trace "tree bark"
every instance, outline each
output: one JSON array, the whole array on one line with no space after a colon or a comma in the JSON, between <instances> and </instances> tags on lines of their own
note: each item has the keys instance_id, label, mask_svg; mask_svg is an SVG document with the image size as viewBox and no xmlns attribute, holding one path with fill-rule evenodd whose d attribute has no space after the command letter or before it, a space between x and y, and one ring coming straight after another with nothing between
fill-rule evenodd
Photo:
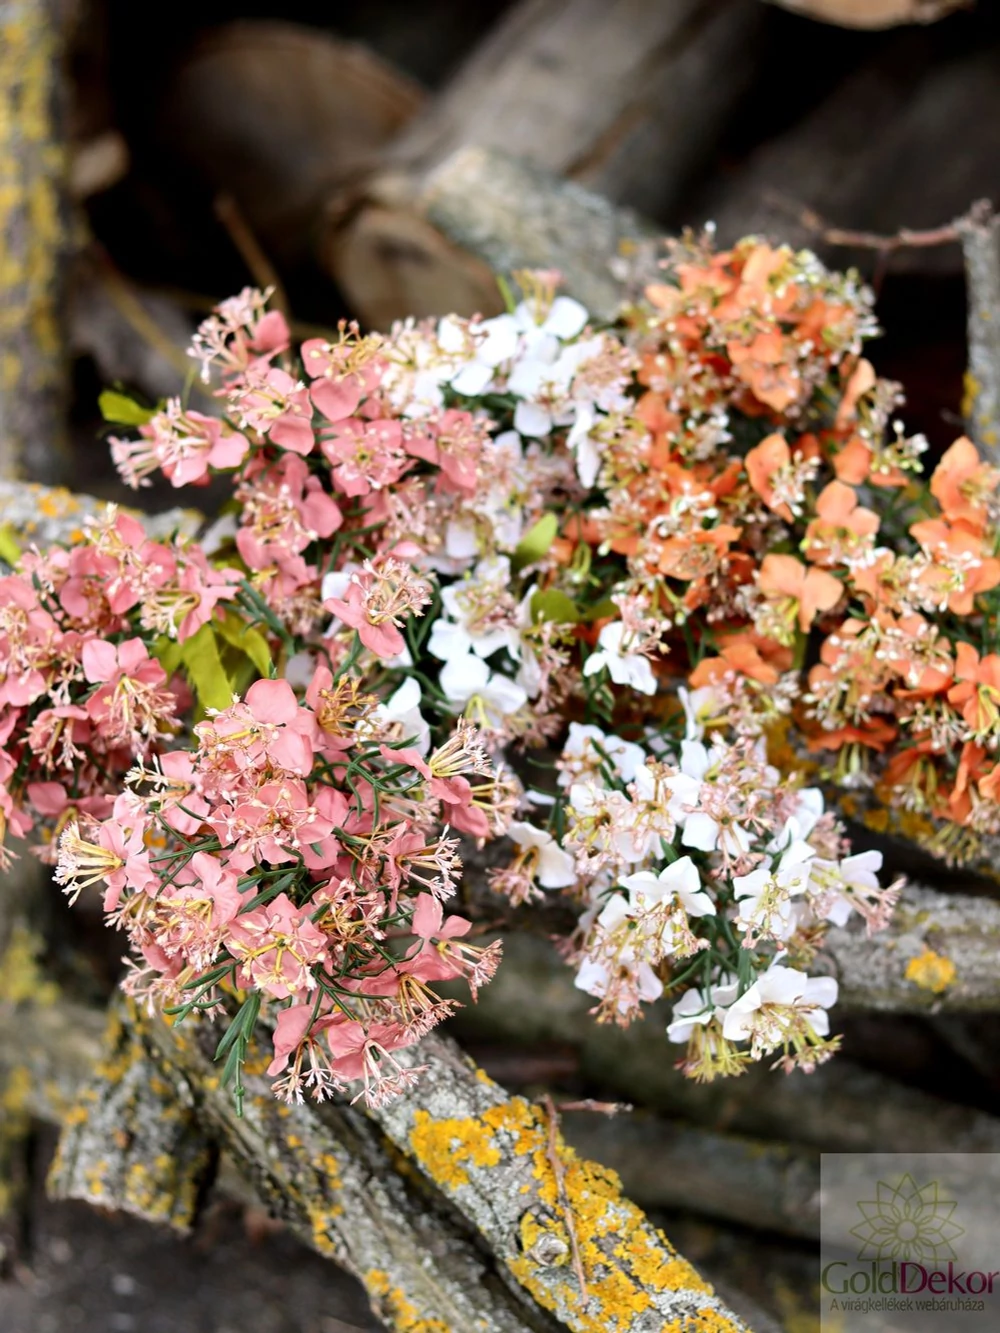
<instances>
[{"instance_id":1,"label":"tree bark","mask_svg":"<svg viewBox=\"0 0 1000 1333\"><path fill-rule=\"evenodd\" d=\"M485 1333L606 1333L652 1333L674 1322L692 1333L742 1333L745 1327L620 1190L615 1173L577 1157L542 1109L499 1088L445 1036L431 1036L399 1058L422 1071L414 1085L386 1108L366 1114L344 1105L288 1107L273 1099L265 1074L267 1055L256 1056L246 1071L244 1115L238 1118L230 1091L222 1088L210 1052L219 1034L206 1022L172 1029L118 1001L108 1054L71 1114L52 1176L59 1193L187 1223L187 1203L198 1196L210 1135L229 1152L263 1198L310 1245L359 1276L387 1327L410 1333L422 1319L437 1333L478 1328ZM569 1255L578 1244L588 1290L582 1293Z\"/></svg>"},{"instance_id":2,"label":"tree bark","mask_svg":"<svg viewBox=\"0 0 1000 1333\"><path fill-rule=\"evenodd\" d=\"M966 272L968 364L966 379L966 416L969 433L982 452L995 463L1000 462L1000 221L989 201L979 201L959 224Z\"/></svg>"},{"instance_id":3,"label":"tree bark","mask_svg":"<svg viewBox=\"0 0 1000 1333\"><path fill-rule=\"evenodd\" d=\"M67 245L66 203L67 155L61 127L63 94L61 66L68 5L62 0L0 0L0 313L0 477L26 476L51 482L59 476L65 441L68 377L63 328L64 267Z\"/></svg>"}]
</instances>

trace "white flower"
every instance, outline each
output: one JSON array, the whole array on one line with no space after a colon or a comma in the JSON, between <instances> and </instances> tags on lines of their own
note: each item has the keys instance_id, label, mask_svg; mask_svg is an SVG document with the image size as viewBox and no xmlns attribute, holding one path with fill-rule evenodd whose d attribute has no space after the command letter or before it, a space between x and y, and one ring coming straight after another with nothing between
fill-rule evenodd
<instances>
[{"instance_id":1,"label":"white flower","mask_svg":"<svg viewBox=\"0 0 1000 1333\"><path fill-rule=\"evenodd\" d=\"M533 878L544 888L564 888L575 884L578 878L573 857L562 848L548 832L524 821L513 821L507 831L507 836L520 848L537 849Z\"/></svg>"},{"instance_id":2,"label":"white flower","mask_svg":"<svg viewBox=\"0 0 1000 1333\"><path fill-rule=\"evenodd\" d=\"M880 896L881 890L877 872L882 868L883 856L880 851L870 850L844 858L840 863L816 859L812 886L817 892L816 910L822 918L838 926L845 925L860 901L863 905L869 895Z\"/></svg>"},{"instance_id":3,"label":"white flower","mask_svg":"<svg viewBox=\"0 0 1000 1333\"><path fill-rule=\"evenodd\" d=\"M640 769L645 766L646 754L642 748L617 736L604 733L599 727L571 722L562 754L564 767L558 777L559 785L569 786L581 772L595 772L602 761L597 746L621 779L627 783L633 781Z\"/></svg>"},{"instance_id":4,"label":"white flower","mask_svg":"<svg viewBox=\"0 0 1000 1333\"><path fill-rule=\"evenodd\" d=\"M750 988L730 1006L723 1022L723 1036L729 1040L738 1041L755 1036L773 1044L781 1040L783 1034L779 1024L767 1020L759 1011L766 1006L795 1010L798 1017L810 1024L817 1035L823 1037L829 1034L829 1022L826 1010L836 1003L838 992L837 980L829 977L810 977L805 973L786 967L780 958L775 960Z\"/></svg>"},{"instance_id":5,"label":"white flower","mask_svg":"<svg viewBox=\"0 0 1000 1333\"><path fill-rule=\"evenodd\" d=\"M606 995L611 986L612 978L608 966L588 957L583 960L574 983L576 987L596 997L600 998ZM632 972L635 982L635 991L639 1000L650 1002L654 1001L662 995L663 985L649 964L642 962L633 965ZM618 1006L622 1013L629 1013L630 1006L624 998Z\"/></svg>"},{"instance_id":6,"label":"white flower","mask_svg":"<svg viewBox=\"0 0 1000 1333\"><path fill-rule=\"evenodd\" d=\"M703 889L700 873L690 857L684 856L667 866L656 875L649 871L640 871L622 878L619 882L628 890L630 903L635 912L647 911L665 901L672 902L675 898L690 916L716 915L716 906L710 895Z\"/></svg>"},{"instance_id":7,"label":"white flower","mask_svg":"<svg viewBox=\"0 0 1000 1333\"><path fill-rule=\"evenodd\" d=\"M598 649L590 654L584 667L584 675L592 675L603 668L607 669L611 678L616 684L627 685L640 692L650 695L656 693L657 683L648 658L641 654L624 652L625 626L622 621L613 621L603 627L598 637Z\"/></svg>"},{"instance_id":8,"label":"white flower","mask_svg":"<svg viewBox=\"0 0 1000 1333\"><path fill-rule=\"evenodd\" d=\"M451 705L458 711L463 709L473 720L498 731L503 725L503 719L518 711L527 701L527 695L521 686L499 673L493 673L481 658L470 652L463 656L457 656L446 662L442 668L439 679L440 687Z\"/></svg>"},{"instance_id":9,"label":"white flower","mask_svg":"<svg viewBox=\"0 0 1000 1333\"><path fill-rule=\"evenodd\" d=\"M553 424L552 416L546 409L536 402L520 399L516 405L513 422L514 428L521 436L544 437L551 432Z\"/></svg>"},{"instance_id":10,"label":"white flower","mask_svg":"<svg viewBox=\"0 0 1000 1333\"><path fill-rule=\"evenodd\" d=\"M498 597L505 593L510 583L510 560L502 555L480 561L469 577L441 588L442 603L451 620L440 618L433 624L427 647L433 655L446 662L472 651L482 657L486 657L505 647L516 660L520 651L520 635L516 623L495 625L483 630L481 623L483 611L496 604Z\"/></svg>"},{"instance_id":11,"label":"white flower","mask_svg":"<svg viewBox=\"0 0 1000 1333\"><path fill-rule=\"evenodd\" d=\"M468 397L478 397L490 388L495 378L497 367L512 359L517 352L519 340L519 325L513 317L505 314L470 326L470 332L475 340L475 351L471 359L464 362L451 377L451 386L457 392Z\"/></svg>"},{"instance_id":12,"label":"white flower","mask_svg":"<svg viewBox=\"0 0 1000 1333\"><path fill-rule=\"evenodd\" d=\"M726 1010L736 998L739 984L732 979L712 985L710 991L691 989L685 992L673 1006L673 1018L666 1030L668 1039L675 1043L687 1043L696 1027L706 1025L715 1018L722 1022Z\"/></svg>"},{"instance_id":13,"label":"white flower","mask_svg":"<svg viewBox=\"0 0 1000 1333\"><path fill-rule=\"evenodd\" d=\"M776 866L772 866L770 859L746 875L733 877L734 892L739 904L737 919L745 931L756 932L783 942L795 932L800 916L791 898L803 894L809 885L815 849L800 840L786 849Z\"/></svg>"},{"instance_id":14,"label":"white flower","mask_svg":"<svg viewBox=\"0 0 1000 1333\"><path fill-rule=\"evenodd\" d=\"M430 747L430 728L420 712L421 692L419 684L413 677L408 677L387 701L378 705L374 711L376 719L386 724L398 723L405 739L414 738L412 743L421 755L425 755Z\"/></svg>"},{"instance_id":15,"label":"white flower","mask_svg":"<svg viewBox=\"0 0 1000 1333\"><path fill-rule=\"evenodd\" d=\"M520 302L513 314L513 319L521 330L528 331L538 330L544 334L550 334L562 340L570 340L576 337L586 325L589 316L585 307L573 298L561 295L556 297L547 311L543 320L539 323L536 318L536 311L532 304L526 301Z\"/></svg>"},{"instance_id":16,"label":"white flower","mask_svg":"<svg viewBox=\"0 0 1000 1333\"><path fill-rule=\"evenodd\" d=\"M677 692L684 709L686 726L685 739L690 742L698 742L703 740L706 724L720 713L724 705L724 699L715 687L708 685L692 691L683 686L679 687Z\"/></svg>"},{"instance_id":17,"label":"white flower","mask_svg":"<svg viewBox=\"0 0 1000 1333\"><path fill-rule=\"evenodd\" d=\"M607 846L623 861L633 863L643 860L646 855L645 840L636 838L630 817L631 805L622 793L609 790L588 777L585 781L574 781L569 789L568 798L569 807L580 823L593 819L604 828Z\"/></svg>"},{"instance_id":18,"label":"white flower","mask_svg":"<svg viewBox=\"0 0 1000 1333\"><path fill-rule=\"evenodd\" d=\"M682 825L689 816L690 809L697 801L701 786L698 780L681 772L659 779L648 765L642 764L636 771L634 777L635 794L639 801L650 802L656 800L661 803L661 810L673 825ZM668 793L668 800L663 804L663 790Z\"/></svg>"},{"instance_id":19,"label":"white flower","mask_svg":"<svg viewBox=\"0 0 1000 1333\"><path fill-rule=\"evenodd\" d=\"M567 446L575 453L578 476L582 484L589 489L593 487L600 471L601 457L598 445L593 436L593 431L597 419L595 407L591 402L578 403L573 423L567 437Z\"/></svg>"}]
</instances>

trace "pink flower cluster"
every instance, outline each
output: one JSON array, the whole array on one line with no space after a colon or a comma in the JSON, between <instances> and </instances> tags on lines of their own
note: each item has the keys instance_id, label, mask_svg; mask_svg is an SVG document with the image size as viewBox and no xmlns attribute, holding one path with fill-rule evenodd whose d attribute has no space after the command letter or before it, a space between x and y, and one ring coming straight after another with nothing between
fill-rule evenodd
<instances>
[{"instance_id":1,"label":"pink flower cluster","mask_svg":"<svg viewBox=\"0 0 1000 1333\"><path fill-rule=\"evenodd\" d=\"M172 681L149 647L160 638L185 642L213 617L220 604L235 598L241 576L234 570L213 568L198 545L151 541L138 521L110 508L104 520L89 522L79 546L25 555L17 571L0 581L0 821L20 837L40 818L55 827L75 812L97 817L109 813L123 776L136 759L147 757L177 731L190 694L183 682ZM0 865L10 858L0 841Z\"/></svg>"},{"instance_id":2,"label":"pink flower cluster","mask_svg":"<svg viewBox=\"0 0 1000 1333\"><path fill-rule=\"evenodd\" d=\"M110 917L127 934L138 964L125 984L129 992L180 1011L214 1008L236 989L280 1003L271 1071L281 1096L301 1100L304 1089L321 1098L359 1078L369 1104L378 1104L414 1077L393 1059L392 1051L412 1043L455 1008L432 991L433 982L465 978L473 992L491 978L499 959L499 944L480 948L464 940L471 923L455 915L444 922L441 901L453 894L460 863L443 821L492 836L509 822L510 792L494 772L472 729L465 726L425 760L394 739L396 727L377 718L375 697L359 697L354 678L318 667L301 704L286 680L258 680L240 701L196 724L194 750L164 752L152 766L137 765L108 818L99 821L81 812L63 831L56 878L72 893L101 880Z\"/></svg>"}]
</instances>

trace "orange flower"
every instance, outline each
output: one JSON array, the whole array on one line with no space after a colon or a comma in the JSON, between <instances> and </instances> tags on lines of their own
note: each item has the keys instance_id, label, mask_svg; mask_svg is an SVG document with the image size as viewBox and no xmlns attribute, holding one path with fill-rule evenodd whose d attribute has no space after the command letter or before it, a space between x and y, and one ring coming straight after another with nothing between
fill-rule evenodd
<instances>
[{"instance_id":1,"label":"orange flower","mask_svg":"<svg viewBox=\"0 0 1000 1333\"><path fill-rule=\"evenodd\" d=\"M751 487L763 500L765 504L787 522L791 522L794 516L787 503L776 499L774 483L775 475L791 465L791 452L784 436L778 432L769 435L747 453L745 463L747 473Z\"/></svg>"},{"instance_id":2,"label":"orange flower","mask_svg":"<svg viewBox=\"0 0 1000 1333\"><path fill-rule=\"evenodd\" d=\"M777 412L784 412L799 399L803 390L803 381L788 363L789 351L781 331L771 330L757 334L749 345L734 341L727 342L726 350L737 378L747 385L759 401Z\"/></svg>"},{"instance_id":3,"label":"orange flower","mask_svg":"<svg viewBox=\"0 0 1000 1333\"><path fill-rule=\"evenodd\" d=\"M877 381L874 369L868 359L860 358L850 375L845 386L843 397L838 407L835 423L837 430L843 430L857 420L857 404L862 397L875 387Z\"/></svg>"},{"instance_id":4,"label":"orange flower","mask_svg":"<svg viewBox=\"0 0 1000 1333\"><path fill-rule=\"evenodd\" d=\"M976 447L968 438L963 436L956 440L944 454L931 478L930 489L946 517L952 521L963 520L979 533L984 531L988 517L986 503L989 497L995 494L1000 483L1000 472L981 460Z\"/></svg>"},{"instance_id":5,"label":"orange flower","mask_svg":"<svg viewBox=\"0 0 1000 1333\"><path fill-rule=\"evenodd\" d=\"M837 479L851 485L860 485L869 479L873 453L860 436L854 435L832 456L832 463Z\"/></svg>"},{"instance_id":6,"label":"orange flower","mask_svg":"<svg viewBox=\"0 0 1000 1333\"><path fill-rule=\"evenodd\" d=\"M812 753L826 749L837 750L846 745L858 745L881 753L894 741L898 733L898 729L882 717L875 716L862 723L847 725L837 729L820 732L808 740L808 748Z\"/></svg>"},{"instance_id":7,"label":"orange flower","mask_svg":"<svg viewBox=\"0 0 1000 1333\"><path fill-rule=\"evenodd\" d=\"M963 748L954 783L947 795L948 816L956 823L963 824L969 819L973 809L973 784L977 784L982 773L986 752L982 746L967 741Z\"/></svg>"},{"instance_id":8,"label":"orange flower","mask_svg":"<svg viewBox=\"0 0 1000 1333\"><path fill-rule=\"evenodd\" d=\"M749 635L734 635L722 648L719 656L704 658L690 674L689 683L693 689L719 682L732 671L766 685L775 685L779 679L779 671L765 660Z\"/></svg>"},{"instance_id":9,"label":"orange flower","mask_svg":"<svg viewBox=\"0 0 1000 1333\"><path fill-rule=\"evenodd\" d=\"M992 653L982 658L973 646L961 641L956 648L955 676L956 682L948 691L948 700L959 711L975 737L982 739L994 732L1000 719L1000 656Z\"/></svg>"},{"instance_id":10,"label":"orange flower","mask_svg":"<svg viewBox=\"0 0 1000 1333\"><path fill-rule=\"evenodd\" d=\"M808 559L821 564L835 563L875 534L879 527L879 518L874 512L859 505L857 496L853 488L835 480L830 482L819 495L816 502L817 517L809 522L802 547Z\"/></svg>"},{"instance_id":11,"label":"orange flower","mask_svg":"<svg viewBox=\"0 0 1000 1333\"><path fill-rule=\"evenodd\" d=\"M709 577L719 569L726 557L730 544L739 538L742 529L728 524L719 524L711 529L696 530L665 539L659 543L657 567L660 572L668 577L686 581Z\"/></svg>"},{"instance_id":12,"label":"orange flower","mask_svg":"<svg viewBox=\"0 0 1000 1333\"><path fill-rule=\"evenodd\" d=\"M978 789L980 796L985 800L1000 803L1000 762L979 778Z\"/></svg>"},{"instance_id":13,"label":"orange flower","mask_svg":"<svg viewBox=\"0 0 1000 1333\"><path fill-rule=\"evenodd\" d=\"M850 485L860 485L866 481L873 486L884 488L897 488L907 485L907 475L886 457L884 450L880 453L878 466L873 469L876 459L875 451L857 434L851 436L839 451L833 455L831 460L837 479Z\"/></svg>"},{"instance_id":14,"label":"orange flower","mask_svg":"<svg viewBox=\"0 0 1000 1333\"><path fill-rule=\"evenodd\" d=\"M981 536L961 519L953 525L942 519L931 519L912 524L909 531L935 563L920 575L919 583L958 616L972 614L976 595L1000 585L1000 560L984 554Z\"/></svg>"},{"instance_id":15,"label":"orange flower","mask_svg":"<svg viewBox=\"0 0 1000 1333\"><path fill-rule=\"evenodd\" d=\"M842 598L843 586L834 576L820 569L809 568L793 556L780 554L769 554L763 560L758 577L758 586L778 612L780 619L791 628L791 623L796 620L801 631L806 632L818 614L831 609Z\"/></svg>"}]
</instances>

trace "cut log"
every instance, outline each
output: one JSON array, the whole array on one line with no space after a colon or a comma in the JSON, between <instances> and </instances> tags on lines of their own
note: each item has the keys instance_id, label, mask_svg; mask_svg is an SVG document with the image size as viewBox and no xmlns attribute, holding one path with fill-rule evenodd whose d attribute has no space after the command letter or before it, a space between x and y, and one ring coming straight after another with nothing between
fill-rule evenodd
<instances>
[{"instance_id":1,"label":"cut log","mask_svg":"<svg viewBox=\"0 0 1000 1333\"><path fill-rule=\"evenodd\" d=\"M62 322L64 263L67 240L65 215L67 159L62 133L62 63L66 5L56 0L0 0L0 317L0 477L22 476L41 481L56 481L64 464L68 378Z\"/></svg>"},{"instance_id":2,"label":"cut log","mask_svg":"<svg viewBox=\"0 0 1000 1333\"><path fill-rule=\"evenodd\" d=\"M428 203L440 194L443 180L457 186L456 167L494 160L466 156L466 149L497 151L601 193L615 202L661 216L675 206L690 176L710 152L719 129L749 85L753 72L752 49L765 17L753 0L668 0L653 5L640 0L520 0L447 85L384 152L381 167L358 188L331 200L330 222L322 254L363 321L384 325L388 315L490 312L497 299L491 282L464 294L440 270L448 266L439 242L423 229L427 220L478 258L489 257L462 235L482 235L484 205L475 192L486 184L495 200L502 189L479 170L471 171L466 195L453 191L447 218L436 218ZM564 268L563 246L558 231L538 231L517 262ZM510 180L510 171L503 176L507 211L532 210L532 196ZM387 312L384 292L395 291L397 304Z\"/></svg>"},{"instance_id":3,"label":"cut log","mask_svg":"<svg viewBox=\"0 0 1000 1333\"><path fill-rule=\"evenodd\" d=\"M211 194L230 194L270 258L282 263L293 262L310 242L321 200L371 170L379 151L424 104L424 92L410 79L361 46L303 26L277 21L246 20L219 27L203 38L174 72L157 118L158 133L166 150Z\"/></svg>"},{"instance_id":4,"label":"cut log","mask_svg":"<svg viewBox=\"0 0 1000 1333\"><path fill-rule=\"evenodd\" d=\"M768 0L790 11L819 21L849 28L870 29L883 29L902 25L934 23L957 9L970 7L970 0Z\"/></svg>"}]
</instances>

